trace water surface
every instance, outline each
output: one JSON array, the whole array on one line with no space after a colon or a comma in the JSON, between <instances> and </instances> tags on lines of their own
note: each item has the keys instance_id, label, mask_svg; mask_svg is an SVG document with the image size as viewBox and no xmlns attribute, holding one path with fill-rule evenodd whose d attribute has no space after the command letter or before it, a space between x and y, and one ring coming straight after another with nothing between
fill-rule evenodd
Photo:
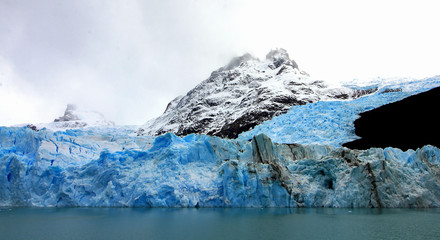
<instances>
[{"instance_id":1,"label":"water surface","mask_svg":"<svg viewBox=\"0 0 440 240\"><path fill-rule=\"evenodd\" d=\"M440 209L288 209L284 208L278 209L161 209L131 208L2 208L0 212L0 239L43 239L47 240L82 239L187 239L195 240L200 239L250 239L254 240L263 239L409 239L440 239Z\"/></svg>"}]
</instances>

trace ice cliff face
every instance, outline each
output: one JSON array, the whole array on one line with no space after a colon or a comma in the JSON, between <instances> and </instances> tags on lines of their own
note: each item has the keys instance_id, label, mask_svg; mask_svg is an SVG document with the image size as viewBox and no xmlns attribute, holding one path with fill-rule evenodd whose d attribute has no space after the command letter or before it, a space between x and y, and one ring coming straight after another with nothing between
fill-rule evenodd
<instances>
[{"instance_id":1,"label":"ice cliff face","mask_svg":"<svg viewBox=\"0 0 440 240\"><path fill-rule=\"evenodd\" d=\"M404 152L395 148L372 149L360 151L322 145L275 144L265 135L254 136L251 141L230 140L202 135L191 135L181 138L170 133L155 138L131 136L125 136L129 129L117 129L100 134L98 130L83 131L79 130L53 133L44 129L38 132L27 128L0 128L0 206L120 206L165 207L440 207L440 149L430 146Z\"/></svg>"},{"instance_id":2,"label":"ice cliff face","mask_svg":"<svg viewBox=\"0 0 440 240\"><path fill-rule=\"evenodd\" d=\"M335 88L328 87L324 82L312 78L306 73L299 70L297 65L282 48L268 52L265 60L261 61L248 54L235 58L227 65L213 72L210 77L183 96L178 97L169 103L163 115L146 123L137 131L139 135L159 135L169 132L173 132L177 135L182 136L193 133L211 135L230 138L235 138L241 133L250 129L263 122L288 111L291 106L305 104L314 102L341 99L353 99L376 91L376 88L362 89L353 89L345 87Z\"/></svg>"}]
</instances>

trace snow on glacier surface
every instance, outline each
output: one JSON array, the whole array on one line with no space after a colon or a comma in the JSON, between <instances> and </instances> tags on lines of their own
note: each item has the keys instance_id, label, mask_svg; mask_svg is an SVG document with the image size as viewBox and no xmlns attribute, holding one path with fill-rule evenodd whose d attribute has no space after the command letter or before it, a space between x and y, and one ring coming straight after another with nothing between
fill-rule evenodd
<instances>
[{"instance_id":1,"label":"snow on glacier surface","mask_svg":"<svg viewBox=\"0 0 440 240\"><path fill-rule=\"evenodd\" d=\"M252 136L263 133L270 137L274 142L281 143L316 144L323 144L335 146L341 146L343 143L355 140L357 137L354 133L354 127L353 123L359 116L358 114L404 98L440 86L440 76L420 80L392 81L383 80L380 82L374 82L361 87L354 85L350 87L359 88L378 88L377 92L354 100L344 101L322 101L298 106L294 106L285 114L273 118L272 120L266 121L250 130L239 135L239 139L248 140L252 138Z\"/></svg>"}]
</instances>

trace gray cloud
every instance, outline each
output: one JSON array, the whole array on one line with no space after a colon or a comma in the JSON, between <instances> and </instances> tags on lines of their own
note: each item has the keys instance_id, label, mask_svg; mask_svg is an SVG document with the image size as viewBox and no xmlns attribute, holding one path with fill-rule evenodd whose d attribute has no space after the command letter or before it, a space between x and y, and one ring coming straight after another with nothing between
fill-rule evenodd
<instances>
[{"instance_id":1,"label":"gray cloud","mask_svg":"<svg viewBox=\"0 0 440 240\"><path fill-rule=\"evenodd\" d=\"M141 123L162 112L167 102L178 94L182 94L200 81L232 55L227 45L223 44L221 35L213 36L221 33L200 16L201 8L194 8L182 1L171 1L165 4L160 1L111 2L106 4L83 1L45 1L45 3L12 1L2 3L1 9L0 35L9 37L0 39L0 54L11 63L20 80L17 84L31 84L36 92L60 108L71 102L96 108L120 123Z\"/></svg>"}]
</instances>

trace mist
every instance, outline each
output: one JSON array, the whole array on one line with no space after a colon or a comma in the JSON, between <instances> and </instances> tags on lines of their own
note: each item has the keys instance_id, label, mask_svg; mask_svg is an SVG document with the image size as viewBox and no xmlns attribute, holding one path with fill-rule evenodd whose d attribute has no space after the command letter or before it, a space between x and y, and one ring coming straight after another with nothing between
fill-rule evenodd
<instances>
[{"instance_id":1,"label":"mist","mask_svg":"<svg viewBox=\"0 0 440 240\"><path fill-rule=\"evenodd\" d=\"M354 78L392 77L400 76L421 78L440 74L440 46L440 34L437 30L440 19L435 1L386 1L359 2L355 1L233 1L226 0L207 1L66 1L48 0L43 2L17 1L0 1L0 98L0 125L48 122L61 115L69 102L81 107L102 112L107 119L119 124L141 124L163 112L169 101L184 94L209 76L211 72L226 64L232 57L248 53L261 58L272 49L280 47L285 48L300 67L313 77L332 82L348 81Z\"/></svg>"}]
</instances>

